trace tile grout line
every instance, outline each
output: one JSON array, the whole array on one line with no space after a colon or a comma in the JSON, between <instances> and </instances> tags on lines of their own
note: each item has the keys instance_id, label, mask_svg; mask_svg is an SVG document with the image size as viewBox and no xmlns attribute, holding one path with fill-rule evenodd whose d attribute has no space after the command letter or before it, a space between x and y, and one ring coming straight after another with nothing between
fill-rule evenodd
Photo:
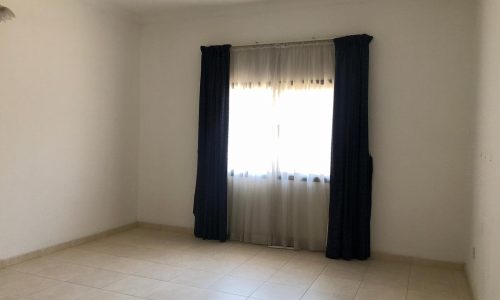
<instances>
[{"instance_id":1,"label":"tile grout line","mask_svg":"<svg viewBox=\"0 0 500 300\"><path fill-rule=\"evenodd\" d=\"M299 298L301 299L305 298L304 297L311 288L314 283L321 275L324 272L328 265L328 262L322 269L310 285L306 290L302 296Z\"/></svg>"},{"instance_id":2,"label":"tile grout line","mask_svg":"<svg viewBox=\"0 0 500 300\"><path fill-rule=\"evenodd\" d=\"M253 298L252 297L255 293L257 291L263 286L267 283L269 282L269 280L276 272L276 271L268 277L266 280L262 280L261 284L249 295L247 299ZM247 262L251 260L253 258L257 257L257 256L260 252L264 252L265 248L258 252L253 256L246 261ZM284 265L280 268L278 269L281 269Z\"/></svg>"},{"instance_id":3,"label":"tile grout line","mask_svg":"<svg viewBox=\"0 0 500 300\"><path fill-rule=\"evenodd\" d=\"M407 288L406 295L405 299L408 300L410 288L410 279L412 275L414 266L415 263L413 261L412 264L410 266L410 270L407 280Z\"/></svg>"},{"instance_id":4,"label":"tile grout line","mask_svg":"<svg viewBox=\"0 0 500 300\"><path fill-rule=\"evenodd\" d=\"M249 299L265 284L272 283L272 279L278 272L283 271L288 264L295 258L299 256L298 252L291 256L286 258L283 263L276 268L272 268L273 272L264 280L260 280L260 285L248 296L231 293L211 288L213 283L204 288L194 285L172 282L181 275L177 274L168 280L153 278L135 273L136 271L129 273L118 271L104 267L75 262L71 259L63 259L55 257L49 255L68 250L76 250L88 253L107 255L110 257L125 259L142 263L148 263L163 266L177 268L189 271L210 272L206 270L190 266L177 265L140 258L136 258L113 253L101 251L98 249L88 249L82 248L83 245L102 240L106 238L102 238L95 240L28 260L25 262L43 258L62 264L85 267L94 270L98 270L116 273L127 277L132 276L157 281L164 283L170 283L186 287L193 287L202 290L221 293L231 295L246 297ZM59 284L64 283L89 288L89 292L93 290L97 290L135 297L142 299L148 299L147 297L128 294L118 291L106 290L106 288L125 278L116 280L99 288L78 283L70 282L70 280L81 275L79 274L65 280L61 280L38 274L13 269L13 265L5 268L17 272L41 278L52 280ZM244 277L230 275L233 271L246 264L267 250L263 247L247 253L251 255L243 255L244 259L238 260L234 266L220 273L214 273L222 279L226 276L231 276L239 278L246 278ZM164 248L142 246L132 243L121 243L113 241L102 241L106 244L113 246L118 246L129 247L137 249L157 249L161 251ZM418 265L413 260L410 264L410 271L407 278L406 295L405 299L408 300L409 296L411 277ZM305 290L299 298L303 298L311 288L315 281L324 273L330 262L326 263ZM459 291L458 270L453 270L455 291L458 292L458 297L461 297L461 291ZM358 295L361 286L366 279L370 264L365 269L361 280L357 288L354 298ZM189 244L183 249L203 251L203 248L197 249L201 244L195 243ZM244 243L235 243L221 250L235 249L239 245L247 245ZM213 259L216 253L210 247L206 257ZM29 296L36 294L51 288L47 287L26 295ZM165 240L163 240L174 243L177 241ZM84 297L84 295L75 298L78 299ZM447 268L434 267L440 269L449 269ZM283 285L294 286L291 284L283 284Z\"/></svg>"},{"instance_id":5,"label":"tile grout line","mask_svg":"<svg viewBox=\"0 0 500 300\"><path fill-rule=\"evenodd\" d=\"M355 294L354 293L354 297L351 299L355 300L357 296L359 291L361 288L361 286L365 279L367 271L368 271L368 267L367 267L364 272L362 278L362 279L359 283L358 287Z\"/></svg>"}]
</instances>

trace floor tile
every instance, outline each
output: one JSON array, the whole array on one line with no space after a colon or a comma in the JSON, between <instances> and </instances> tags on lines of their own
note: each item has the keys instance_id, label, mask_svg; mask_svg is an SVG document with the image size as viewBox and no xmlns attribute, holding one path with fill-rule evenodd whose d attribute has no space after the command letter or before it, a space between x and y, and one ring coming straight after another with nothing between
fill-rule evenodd
<instances>
[{"instance_id":1,"label":"floor tile","mask_svg":"<svg viewBox=\"0 0 500 300\"><path fill-rule=\"evenodd\" d=\"M169 281L178 276L185 270L182 268L166 265L156 263L152 263L146 268L141 268L135 272L134 271L134 275L165 281Z\"/></svg>"},{"instance_id":2,"label":"floor tile","mask_svg":"<svg viewBox=\"0 0 500 300\"><path fill-rule=\"evenodd\" d=\"M0 300L19 300L20 298L8 296L0 296Z\"/></svg>"},{"instance_id":3,"label":"floor tile","mask_svg":"<svg viewBox=\"0 0 500 300\"><path fill-rule=\"evenodd\" d=\"M269 255L270 256L263 256L265 255L260 256L256 256L251 258L245 262L246 264L259 265L263 265L271 268L278 269L279 269L285 265L290 259L291 258L285 257L281 257L277 256L273 257Z\"/></svg>"},{"instance_id":4,"label":"floor tile","mask_svg":"<svg viewBox=\"0 0 500 300\"><path fill-rule=\"evenodd\" d=\"M354 297L361 283L360 281L353 280L349 279L334 277L330 277L323 274L318 277L318 279L312 284L311 289L314 290L321 291L334 294L347 296L350 297Z\"/></svg>"},{"instance_id":5,"label":"floor tile","mask_svg":"<svg viewBox=\"0 0 500 300\"><path fill-rule=\"evenodd\" d=\"M355 300L406 300L407 289L402 287L393 287L384 285L370 284L363 284L359 289L355 296Z\"/></svg>"},{"instance_id":6,"label":"floor tile","mask_svg":"<svg viewBox=\"0 0 500 300\"><path fill-rule=\"evenodd\" d=\"M400 287L407 288L409 283L409 274L399 273L401 274L381 271L379 270L368 270L365 274L363 278L363 283L384 285L392 287Z\"/></svg>"},{"instance_id":7,"label":"floor tile","mask_svg":"<svg viewBox=\"0 0 500 300\"><path fill-rule=\"evenodd\" d=\"M34 300L71 300L76 299L92 291L91 288L81 286L69 283L59 283L58 285L45 289L39 292L33 294L25 298L27 299Z\"/></svg>"},{"instance_id":8,"label":"floor tile","mask_svg":"<svg viewBox=\"0 0 500 300\"><path fill-rule=\"evenodd\" d=\"M139 300L144 298L140 298L132 296L102 290L98 290L96 289L76 299L79 300Z\"/></svg>"},{"instance_id":9,"label":"floor tile","mask_svg":"<svg viewBox=\"0 0 500 300\"><path fill-rule=\"evenodd\" d=\"M289 300L300 299L304 295L307 290L307 286L289 285L280 284L274 283L266 283L256 290L251 296L253 298L265 300Z\"/></svg>"},{"instance_id":10,"label":"floor tile","mask_svg":"<svg viewBox=\"0 0 500 300\"><path fill-rule=\"evenodd\" d=\"M106 290L134 296L143 297L150 294L152 291L164 282L156 280L140 277L134 276L129 276L112 284L103 288Z\"/></svg>"},{"instance_id":11,"label":"floor tile","mask_svg":"<svg viewBox=\"0 0 500 300\"><path fill-rule=\"evenodd\" d=\"M332 260L325 257L324 253L278 249L230 241L223 243L200 240L188 235L142 228L137 228L102 239L61 251L0 270L0 300L56 299L100 300L167 299L211 299L215 300L264 299L299 299L312 300L316 299L347 300L379 299L388 300L397 299L418 300L473 300L465 273L461 271L384 260L354 261Z\"/></svg>"},{"instance_id":12,"label":"floor tile","mask_svg":"<svg viewBox=\"0 0 500 300\"><path fill-rule=\"evenodd\" d=\"M408 291L407 298L405 299L410 300L456 300L460 299L458 297L450 296L435 295L424 292L410 291Z\"/></svg>"},{"instance_id":13,"label":"floor tile","mask_svg":"<svg viewBox=\"0 0 500 300\"><path fill-rule=\"evenodd\" d=\"M278 271L274 268L261 265L245 264L241 265L229 273L231 275L244 278L264 281L268 280L273 274Z\"/></svg>"},{"instance_id":14,"label":"floor tile","mask_svg":"<svg viewBox=\"0 0 500 300\"><path fill-rule=\"evenodd\" d=\"M262 281L231 276L225 276L210 286L210 289L212 289L223 292L244 296L250 296L255 290L261 286L264 282Z\"/></svg>"},{"instance_id":15,"label":"floor tile","mask_svg":"<svg viewBox=\"0 0 500 300\"><path fill-rule=\"evenodd\" d=\"M48 288L53 287L59 284L60 282L50 279L44 278L34 275L19 272L15 271L7 271L0 278L0 296L7 297L25 297Z\"/></svg>"},{"instance_id":16,"label":"floor tile","mask_svg":"<svg viewBox=\"0 0 500 300\"><path fill-rule=\"evenodd\" d=\"M41 257L43 258L38 258L29 260L25 262L15 265L9 267L9 269L27 273L35 274L48 267L54 266L60 263L59 261L45 257Z\"/></svg>"},{"instance_id":17,"label":"floor tile","mask_svg":"<svg viewBox=\"0 0 500 300\"><path fill-rule=\"evenodd\" d=\"M194 295L193 299L200 300L243 300L247 299L247 297L231 294L216 291L208 290L203 290L201 291L200 291Z\"/></svg>"},{"instance_id":18,"label":"floor tile","mask_svg":"<svg viewBox=\"0 0 500 300\"><path fill-rule=\"evenodd\" d=\"M445 269L432 267L420 266L413 266L411 270L410 281L431 281L440 284L453 286L456 284L455 275L456 271L454 270Z\"/></svg>"},{"instance_id":19,"label":"floor tile","mask_svg":"<svg viewBox=\"0 0 500 300\"><path fill-rule=\"evenodd\" d=\"M306 293L301 300L350 300L354 299L352 296L338 295L331 293L330 293L319 291L309 289Z\"/></svg>"},{"instance_id":20,"label":"floor tile","mask_svg":"<svg viewBox=\"0 0 500 300\"><path fill-rule=\"evenodd\" d=\"M222 277L213 273L197 270L191 270L187 269L182 271L179 275L172 279L171 282L174 283L196 287L201 288L207 288Z\"/></svg>"},{"instance_id":21,"label":"floor tile","mask_svg":"<svg viewBox=\"0 0 500 300\"><path fill-rule=\"evenodd\" d=\"M165 282L163 282L154 289L148 294L146 295L147 299L156 300L169 300L173 299L177 300L186 299L192 299L202 291L202 289Z\"/></svg>"},{"instance_id":22,"label":"floor tile","mask_svg":"<svg viewBox=\"0 0 500 300\"><path fill-rule=\"evenodd\" d=\"M369 262L368 268L368 272L382 273L402 275L409 275L411 268L411 264L409 263L399 262L395 262L379 260L373 260Z\"/></svg>"},{"instance_id":23,"label":"floor tile","mask_svg":"<svg viewBox=\"0 0 500 300\"><path fill-rule=\"evenodd\" d=\"M102 268L106 270L118 272L128 274L132 274L140 272L151 267L152 267L153 263L139 260L132 259L121 257L116 257L116 258L103 265Z\"/></svg>"},{"instance_id":24,"label":"floor tile","mask_svg":"<svg viewBox=\"0 0 500 300\"><path fill-rule=\"evenodd\" d=\"M443 296L448 297L458 297L459 293L458 292L458 288L453 284L443 283L442 281L436 280L432 278L419 278L421 279L410 278L408 289L411 291L430 294Z\"/></svg>"},{"instance_id":25,"label":"floor tile","mask_svg":"<svg viewBox=\"0 0 500 300\"><path fill-rule=\"evenodd\" d=\"M50 255L47 257L75 264L93 267L98 268L105 266L120 258L107 254L100 253L89 251L73 248L61 251L60 251Z\"/></svg>"},{"instance_id":26,"label":"floor tile","mask_svg":"<svg viewBox=\"0 0 500 300\"><path fill-rule=\"evenodd\" d=\"M95 269L91 269L93 268L83 266L66 263L60 263L55 265L47 267L43 269L36 273L38 275L49 278L56 279L62 281L66 281L78 276L90 273Z\"/></svg>"},{"instance_id":27,"label":"floor tile","mask_svg":"<svg viewBox=\"0 0 500 300\"><path fill-rule=\"evenodd\" d=\"M362 281L364 278L365 274L363 273L358 273L345 271L333 270L328 270L327 272L326 268L322 273L322 275L333 278L338 278L351 280L356 281Z\"/></svg>"},{"instance_id":28,"label":"floor tile","mask_svg":"<svg viewBox=\"0 0 500 300\"><path fill-rule=\"evenodd\" d=\"M121 273L110 271L97 269L93 269L92 271L81 274L72 278L67 282L69 282L85 286L97 288L102 288L120 280L124 279L127 275Z\"/></svg>"},{"instance_id":29,"label":"floor tile","mask_svg":"<svg viewBox=\"0 0 500 300\"><path fill-rule=\"evenodd\" d=\"M328 263L332 260L325 256L325 253L320 251L314 251L300 250L302 251L297 251L297 256L291 259L293 260L291 261L296 260L312 262L321 263Z\"/></svg>"},{"instance_id":30,"label":"floor tile","mask_svg":"<svg viewBox=\"0 0 500 300\"><path fill-rule=\"evenodd\" d=\"M321 272L316 272L312 271L312 272L306 269L300 270L302 269L281 269L272 275L269 280L270 282L286 284L295 285L305 285L310 286L319 276Z\"/></svg>"},{"instance_id":31,"label":"floor tile","mask_svg":"<svg viewBox=\"0 0 500 300\"><path fill-rule=\"evenodd\" d=\"M324 261L312 260L306 259L302 259L302 256L298 257L296 257L287 262L280 270L299 270L306 271L319 274L320 273L328 266L328 263Z\"/></svg>"},{"instance_id":32,"label":"floor tile","mask_svg":"<svg viewBox=\"0 0 500 300\"><path fill-rule=\"evenodd\" d=\"M362 281L365 273L367 269L367 266L354 262L338 261L334 261L326 266L322 273L330 277L342 278L347 279L358 281Z\"/></svg>"}]
</instances>

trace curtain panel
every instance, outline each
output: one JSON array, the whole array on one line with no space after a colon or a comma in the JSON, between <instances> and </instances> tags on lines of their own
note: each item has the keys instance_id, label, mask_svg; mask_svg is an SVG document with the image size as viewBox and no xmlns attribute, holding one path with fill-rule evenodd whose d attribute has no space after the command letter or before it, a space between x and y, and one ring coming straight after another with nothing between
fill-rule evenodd
<instances>
[{"instance_id":1,"label":"curtain panel","mask_svg":"<svg viewBox=\"0 0 500 300\"><path fill-rule=\"evenodd\" d=\"M367 35L356 35L335 39L335 60L334 115L331 169L331 185L328 236L326 256L330 258L353 259L363 260L370 257L370 232L372 179L373 163L369 150L368 127L368 82L369 60L369 47L372 37Z\"/></svg>"},{"instance_id":2,"label":"curtain panel","mask_svg":"<svg viewBox=\"0 0 500 300\"><path fill-rule=\"evenodd\" d=\"M227 160L229 113L229 95L230 45L201 47L202 59L199 106L198 156L196 187L193 212L195 217L195 236L200 238L224 241L228 238L227 217Z\"/></svg>"},{"instance_id":3,"label":"curtain panel","mask_svg":"<svg viewBox=\"0 0 500 300\"><path fill-rule=\"evenodd\" d=\"M311 43L233 48L231 52L230 126L229 131L228 194L230 239L241 241L274 246L291 247L296 249L325 250L326 244L328 217L331 133L333 102L333 43L329 41Z\"/></svg>"}]
</instances>

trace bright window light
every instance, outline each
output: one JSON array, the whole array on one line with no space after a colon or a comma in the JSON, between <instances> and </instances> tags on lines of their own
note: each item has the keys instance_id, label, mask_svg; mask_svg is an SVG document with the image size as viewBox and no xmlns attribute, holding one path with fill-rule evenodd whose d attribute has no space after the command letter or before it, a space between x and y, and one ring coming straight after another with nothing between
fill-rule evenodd
<instances>
[{"instance_id":1,"label":"bright window light","mask_svg":"<svg viewBox=\"0 0 500 300\"><path fill-rule=\"evenodd\" d=\"M331 84L326 86L322 85L301 88L293 87L278 92L270 87L246 87L236 86L231 89L230 96L229 138L228 170L236 174L257 175L263 175L272 173L329 176L330 170L333 107L333 88Z\"/></svg>"}]
</instances>

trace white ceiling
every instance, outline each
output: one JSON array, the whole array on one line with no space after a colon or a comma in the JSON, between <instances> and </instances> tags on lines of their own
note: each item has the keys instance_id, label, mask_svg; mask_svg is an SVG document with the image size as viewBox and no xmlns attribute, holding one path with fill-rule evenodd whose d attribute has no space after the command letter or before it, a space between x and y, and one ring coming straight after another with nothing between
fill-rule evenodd
<instances>
[{"instance_id":1,"label":"white ceiling","mask_svg":"<svg viewBox=\"0 0 500 300\"><path fill-rule=\"evenodd\" d=\"M141 14L158 10L163 10L179 8L216 6L221 5L226 5L257 2L275 2L280 0L99 0L99 2L121 8L136 14Z\"/></svg>"}]
</instances>

